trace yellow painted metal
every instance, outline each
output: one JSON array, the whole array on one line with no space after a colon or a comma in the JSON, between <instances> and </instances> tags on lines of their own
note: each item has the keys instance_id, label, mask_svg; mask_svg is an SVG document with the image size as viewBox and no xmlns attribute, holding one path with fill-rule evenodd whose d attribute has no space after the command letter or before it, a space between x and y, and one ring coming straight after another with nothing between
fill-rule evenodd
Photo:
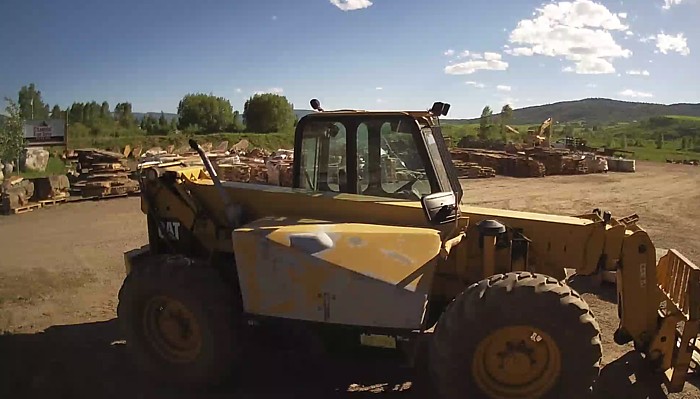
<instances>
[{"instance_id":1,"label":"yellow painted metal","mask_svg":"<svg viewBox=\"0 0 700 399\"><path fill-rule=\"evenodd\" d=\"M700 268L677 251L671 248L659 261L656 270L657 284L666 302L666 307L662 314L664 316L661 328L651 345L650 352L654 357L662 359L662 370L665 370L665 382L670 392L680 392L684 385L686 376L696 347L695 342L699 331L700 317ZM681 329L676 327L679 322L683 322Z\"/></svg>"},{"instance_id":2,"label":"yellow painted metal","mask_svg":"<svg viewBox=\"0 0 700 399\"><path fill-rule=\"evenodd\" d=\"M618 295L621 300L621 324L626 332L630 334L638 344L645 345L652 340L658 329L657 319L658 311L662 297L656 282L656 252L654 246L646 232L637 227L635 231L627 230L621 256L622 267L617 271L617 285Z\"/></svg>"},{"instance_id":3,"label":"yellow painted metal","mask_svg":"<svg viewBox=\"0 0 700 399\"><path fill-rule=\"evenodd\" d=\"M391 336L386 335L368 334L361 334L360 339L361 344L367 346L383 348L390 349L396 349L397 345L396 338Z\"/></svg>"},{"instance_id":4,"label":"yellow painted metal","mask_svg":"<svg viewBox=\"0 0 700 399\"><path fill-rule=\"evenodd\" d=\"M269 215L283 215L297 217L311 217L326 220L367 222L397 226L428 226L419 203L368 196L327 192L310 192L290 188L230 182L223 182L224 186L234 202L240 204L245 211L245 218L252 220ZM576 269L581 275L595 272L603 250L608 228L604 224L581 218L465 206L460 206L461 212L472 227L467 235L469 240L475 241L478 236L475 225L481 220L496 219L513 228L523 229L532 242L529 263L535 266L537 271L559 278L564 278L564 268ZM213 212L215 220L223 220L223 206L210 180L186 182L187 188L195 193L205 207ZM476 255L478 247L468 245L476 263L481 265L480 256ZM444 229L452 229L448 224Z\"/></svg>"},{"instance_id":5,"label":"yellow painted metal","mask_svg":"<svg viewBox=\"0 0 700 399\"><path fill-rule=\"evenodd\" d=\"M233 231L233 243L245 312L254 314L353 325L416 329L422 327L424 310L441 247L441 239L438 231L428 228L415 228L353 223L335 223L310 219L270 217L257 220Z\"/></svg>"},{"instance_id":6,"label":"yellow painted metal","mask_svg":"<svg viewBox=\"0 0 700 399\"><path fill-rule=\"evenodd\" d=\"M143 331L147 339L152 343L152 347L163 357L173 362L180 363L190 362L196 359L202 348L203 339L201 329L194 315L185 305L171 297L159 295L149 299L144 309L142 318L143 324Z\"/></svg>"},{"instance_id":7,"label":"yellow painted metal","mask_svg":"<svg viewBox=\"0 0 700 399\"><path fill-rule=\"evenodd\" d=\"M473 375L478 386L488 397L499 398L532 398L544 396L556 383L561 370L562 359L560 351L555 341L546 333L530 326L509 326L494 331L479 343L475 352L472 362Z\"/></svg>"},{"instance_id":8,"label":"yellow painted metal","mask_svg":"<svg viewBox=\"0 0 700 399\"><path fill-rule=\"evenodd\" d=\"M368 296L366 287L354 286L349 290L354 298L374 298L367 306L379 308L367 319L349 317L357 308L356 302L338 314L327 310L339 309L339 303L333 301L333 292L341 289L339 281L361 281L368 284L392 284L404 295L414 288L422 297L403 297L410 311L389 317L391 326L414 326L421 325L426 297L452 298L470 284L493 272L499 273L525 268L524 262L511 264L509 248L497 248L493 256L493 267L484 268L484 253L479 245L478 223L487 219L495 219L512 229L520 231L530 241L527 259L527 270L565 279L565 268L574 269L578 275L592 275L600 270L617 271L618 295L621 300L621 328L654 357L662 359L663 370L676 370L668 380L672 388L683 384L678 370L685 370L686 355L673 357L665 340L669 327L677 317L693 321L699 295L697 268L675 251L656 263L655 248L645 231L635 224L639 218L635 215L603 222L600 215L563 216L460 205L461 216L457 223L437 227L428 225L419 202L328 192L309 192L305 190L245 183L225 182L223 186L233 202L242 207L244 224L233 234L236 257L241 257L243 274L242 290L248 290L247 310L255 313L310 320L355 324L372 322L368 325L388 326L380 319L392 309L400 309L393 296L382 297L376 285ZM173 173L179 184L175 191L161 189L153 197L154 205L145 196L142 205L144 211L155 205L161 214L194 226L196 237L210 249L232 252L230 230L224 235L224 206L211 181L201 167L163 167L160 173ZM416 243L414 248L429 248L430 261L412 262L402 273L397 272L398 257L385 268L361 260L369 259L376 263L380 256L359 253L348 245L319 257L297 249L287 243L288 234L310 234L309 225L300 222L304 219L314 219L343 230L341 237L368 236L391 241L401 227L421 229L420 237L430 237L430 244ZM264 230L271 216L297 219L298 228L289 224ZM666 298L677 311L659 323L657 318L660 302ZM278 258L293 260L282 266L285 274L271 269L260 271L259 266ZM259 283L267 284L265 290L281 289L278 295L261 301ZM208 216L209 222L194 222L193 206ZM399 248L394 240L396 254L415 256L413 249ZM431 278L419 277L428 263L436 270L430 272ZM298 292L289 291L291 286L300 283L303 288ZM694 328L692 324L682 336L688 339ZM430 118L418 112L415 118ZM278 287L270 286L272 280L277 281ZM303 278L294 271L303 270ZM421 315L411 319L409 313ZM186 199L190 194L195 202Z\"/></svg>"}]
</instances>

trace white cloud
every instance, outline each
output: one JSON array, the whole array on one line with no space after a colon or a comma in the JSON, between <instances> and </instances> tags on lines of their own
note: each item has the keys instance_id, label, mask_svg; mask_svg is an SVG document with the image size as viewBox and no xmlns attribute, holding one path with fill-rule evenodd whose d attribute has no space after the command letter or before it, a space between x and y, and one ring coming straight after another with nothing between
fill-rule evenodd
<instances>
[{"instance_id":1,"label":"white cloud","mask_svg":"<svg viewBox=\"0 0 700 399\"><path fill-rule=\"evenodd\" d=\"M589 74L593 75L598 74L611 74L615 72L615 68L608 60L596 58L583 58L573 66L568 66L562 69L565 72L574 72L577 74Z\"/></svg>"},{"instance_id":2,"label":"white cloud","mask_svg":"<svg viewBox=\"0 0 700 399\"><path fill-rule=\"evenodd\" d=\"M624 97L635 98L652 98L654 94L650 93L637 91L629 89L627 89L623 91L618 94L622 96Z\"/></svg>"},{"instance_id":3,"label":"white cloud","mask_svg":"<svg viewBox=\"0 0 700 399\"><path fill-rule=\"evenodd\" d=\"M664 0L664 5L661 7L666 10L667 10L671 8L672 6L681 4L683 0Z\"/></svg>"},{"instance_id":4,"label":"white cloud","mask_svg":"<svg viewBox=\"0 0 700 399\"><path fill-rule=\"evenodd\" d=\"M484 55L484 59L487 61L501 60L502 56L500 54L491 52L485 52Z\"/></svg>"},{"instance_id":5,"label":"white cloud","mask_svg":"<svg viewBox=\"0 0 700 399\"><path fill-rule=\"evenodd\" d=\"M508 68L509 64L501 59L501 55L497 53L488 52L484 54L483 61L481 54L469 53L470 60L465 62L446 66L445 68L445 74L458 75L471 74L479 70L505 70Z\"/></svg>"},{"instance_id":6,"label":"white cloud","mask_svg":"<svg viewBox=\"0 0 700 399\"><path fill-rule=\"evenodd\" d=\"M585 86L588 88L596 88L597 86L597 84L593 83L589 83Z\"/></svg>"},{"instance_id":7,"label":"white cloud","mask_svg":"<svg viewBox=\"0 0 700 399\"><path fill-rule=\"evenodd\" d=\"M512 86L504 85L497 85L496 88L499 91L506 92L510 92L512 88L510 87Z\"/></svg>"},{"instance_id":8,"label":"white cloud","mask_svg":"<svg viewBox=\"0 0 700 399\"><path fill-rule=\"evenodd\" d=\"M666 54L674 51L684 56L690 55L690 50L687 44L687 40L682 32L676 35L667 35L662 32L656 36L656 46L662 54Z\"/></svg>"},{"instance_id":9,"label":"white cloud","mask_svg":"<svg viewBox=\"0 0 700 399\"><path fill-rule=\"evenodd\" d=\"M579 74L615 73L611 60L618 58L627 58L633 55L631 51L620 46L612 36L611 31L627 32L629 26L622 24L620 14L611 13L604 5L588 0L576 0L572 2L551 3L537 9L533 19L521 20L509 36L510 43L521 45L518 50L513 50L513 55L539 55L566 59L573 62L576 68L569 68Z\"/></svg>"},{"instance_id":10,"label":"white cloud","mask_svg":"<svg viewBox=\"0 0 700 399\"><path fill-rule=\"evenodd\" d=\"M515 47L517 48L510 49L506 49L504 52L511 55L516 56L531 56L535 53L534 52L532 48L524 47Z\"/></svg>"},{"instance_id":11,"label":"white cloud","mask_svg":"<svg viewBox=\"0 0 700 399\"><path fill-rule=\"evenodd\" d=\"M449 49L444 52L445 57L446 56L453 56L455 54L455 50L451 49Z\"/></svg>"},{"instance_id":12,"label":"white cloud","mask_svg":"<svg viewBox=\"0 0 700 399\"><path fill-rule=\"evenodd\" d=\"M650 75L649 71L645 70L629 70L625 72L627 75L644 76L650 76Z\"/></svg>"},{"instance_id":13,"label":"white cloud","mask_svg":"<svg viewBox=\"0 0 700 399\"><path fill-rule=\"evenodd\" d=\"M641 37L640 37L639 41L642 43L647 43L656 40L656 37L652 35L651 36Z\"/></svg>"},{"instance_id":14,"label":"white cloud","mask_svg":"<svg viewBox=\"0 0 700 399\"><path fill-rule=\"evenodd\" d=\"M466 84L473 87L481 89L486 87L485 84L473 81L467 81Z\"/></svg>"},{"instance_id":15,"label":"white cloud","mask_svg":"<svg viewBox=\"0 0 700 399\"><path fill-rule=\"evenodd\" d=\"M465 50L458 54L456 58L458 59L462 59L467 58L471 56L478 55L467 50Z\"/></svg>"},{"instance_id":16,"label":"white cloud","mask_svg":"<svg viewBox=\"0 0 700 399\"><path fill-rule=\"evenodd\" d=\"M626 34L626 36L634 36L634 33L631 31L627 31Z\"/></svg>"},{"instance_id":17,"label":"white cloud","mask_svg":"<svg viewBox=\"0 0 700 399\"><path fill-rule=\"evenodd\" d=\"M350 11L364 9L369 7L373 5L372 1L366 0L330 0L330 3L334 5L343 11Z\"/></svg>"},{"instance_id":18,"label":"white cloud","mask_svg":"<svg viewBox=\"0 0 700 399\"><path fill-rule=\"evenodd\" d=\"M626 12L622 12L617 14L619 18L626 19L628 15Z\"/></svg>"},{"instance_id":19,"label":"white cloud","mask_svg":"<svg viewBox=\"0 0 700 399\"><path fill-rule=\"evenodd\" d=\"M242 91L242 89L240 88L236 88L235 91L237 93L241 93Z\"/></svg>"},{"instance_id":20,"label":"white cloud","mask_svg":"<svg viewBox=\"0 0 700 399\"><path fill-rule=\"evenodd\" d=\"M383 87L376 87L375 90L379 90L377 91L383 90Z\"/></svg>"}]
</instances>

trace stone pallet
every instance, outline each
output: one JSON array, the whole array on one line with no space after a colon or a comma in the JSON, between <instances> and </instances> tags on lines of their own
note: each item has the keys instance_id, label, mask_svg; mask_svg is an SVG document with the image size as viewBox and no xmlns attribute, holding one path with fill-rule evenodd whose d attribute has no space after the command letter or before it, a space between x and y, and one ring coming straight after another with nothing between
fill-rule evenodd
<instances>
[{"instance_id":1,"label":"stone pallet","mask_svg":"<svg viewBox=\"0 0 700 399\"><path fill-rule=\"evenodd\" d=\"M13 208L8 206L3 205L0 210L3 215L21 214L33 211L34 210L42 208L42 203L31 203L29 204Z\"/></svg>"},{"instance_id":2,"label":"stone pallet","mask_svg":"<svg viewBox=\"0 0 700 399\"><path fill-rule=\"evenodd\" d=\"M86 197L105 197L117 195L127 195L139 192L139 184L131 178L131 172L126 165L126 158L123 154L92 149L76 150L76 156L79 166L79 173L78 180L73 186L71 192Z\"/></svg>"},{"instance_id":3,"label":"stone pallet","mask_svg":"<svg viewBox=\"0 0 700 399\"><path fill-rule=\"evenodd\" d=\"M462 178L472 179L479 178L490 178L496 176L496 172L493 168L480 166L479 164L475 163L459 161L454 161L455 168L459 177Z\"/></svg>"}]
</instances>

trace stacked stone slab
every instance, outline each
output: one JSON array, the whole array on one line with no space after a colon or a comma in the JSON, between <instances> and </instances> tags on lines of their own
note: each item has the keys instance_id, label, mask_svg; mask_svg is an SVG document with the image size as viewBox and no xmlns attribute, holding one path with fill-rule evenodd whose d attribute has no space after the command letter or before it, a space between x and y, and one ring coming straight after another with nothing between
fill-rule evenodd
<instances>
[{"instance_id":1,"label":"stacked stone slab","mask_svg":"<svg viewBox=\"0 0 700 399\"><path fill-rule=\"evenodd\" d=\"M35 189L34 198L39 201L46 200L56 200L66 198L70 196L69 189L70 191L70 183L68 177L65 175L55 175L57 176L52 176L41 178L32 179L34 184Z\"/></svg>"},{"instance_id":2,"label":"stacked stone slab","mask_svg":"<svg viewBox=\"0 0 700 399\"><path fill-rule=\"evenodd\" d=\"M73 185L74 192L79 192L82 197L103 197L136 193L139 191L139 183L131 178L129 169L126 165L126 158L123 154L94 149L81 149L75 151L77 159L78 171L79 171L78 182Z\"/></svg>"}]
</instances>

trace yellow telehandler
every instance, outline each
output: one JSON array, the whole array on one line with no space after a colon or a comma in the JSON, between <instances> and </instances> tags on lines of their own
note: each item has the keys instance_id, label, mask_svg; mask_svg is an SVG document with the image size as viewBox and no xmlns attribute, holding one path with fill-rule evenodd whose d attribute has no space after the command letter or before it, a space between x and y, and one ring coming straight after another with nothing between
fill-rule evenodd
<instances>
[{"instance_id":1,"label":"yellow telehandler","mask_svg":"<svg viewBox=\"0 0 700 399\"><path fill-rule=\"evenodd\" d=\"M202 165L148 166L141 171L141 207L148 225L149 245L125 253L126 276L119 294L118 316L135 361L152 375L183 383L206 384L224 378L230 368L242 362L240 352L251 329L277 328L302 324L310 331L341 330L362 345L395 349L418 369L427 370L439 398L574 398L586 396L595 386L602 362L601 330L585 300L566 283L567 269L592 280L614 271L620 322L613 338L618 345L632 343L673 392L682 390L692 361L698 331L700 270L676 250L658 251L634 215L621 218L596 210L586 215L564 216L462 206L463 193L442 134L439 120L451 106L437 101L428 111L324 111L317 100L311 100L315 112L300 119L295 130L293 188L221 181L201 147L192 139L189 144L200 154Z\"/></svg>"}]
</instances>

